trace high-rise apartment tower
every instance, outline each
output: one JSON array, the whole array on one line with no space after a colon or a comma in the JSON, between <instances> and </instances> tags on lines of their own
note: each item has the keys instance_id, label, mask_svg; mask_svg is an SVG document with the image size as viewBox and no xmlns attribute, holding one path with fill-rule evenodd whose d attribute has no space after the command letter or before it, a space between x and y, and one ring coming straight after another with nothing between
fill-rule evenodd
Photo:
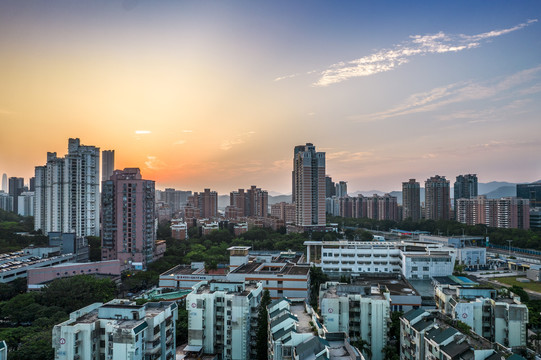
<instances>
[{"instance_id":1,"label":"high-rise apartment tower","mask_svg":"<svg viewBox=\"0 0 541 360\"><path fill-rule=\"evenodd\" d=\"M407 182L402 182L402 197L403 215L403 219L411 218L412 221L419 221L421 216L420 199L420 183L413 179L411 179Z\"/></svg>"},{"instance_id":2,"label":"high-rise apartment tower","mask_svg":"<svg viewBox=\"0 0 541 360\"><path fill-rule=\"evenodd\" d=\"M115 151L113 150L103 150L102 153L102 181L106 181L109 180L114 170L114 163Z\"/></svg>"},{"instance_id":3,"label":"high-rise apartment tower","mask_svg":"<svg viewBox=\"0 0 541 360\"><path fill-rule=\"evenodd\" d=\"M449 220L450 216L450 182L443 176L436 175L436 176L430 178L425 181L425 218L433 220Z\"/></svg>"},{"instance_id":4,"label":"high-rise apartment tower","mask_svg":"<svg viewBox=\"0 0 541 360\"><path fill-rule=\"evenodd\" d=\"M142 179L139 168L127 168L122 171L116 169L109 180L103 182L102 187L102 260L120 259L123 265L130 265L137 269L146 269L147 264L153 261L156 236L155 227L155 185L154 181Z\"/></svg>"},{"instance_id":5,"label":"high-rise apartment tower","mask_svg":"<svg viewBox=\"0 0 541 360\"><path fill-rule=\"evenodd\" d=\"M308 143L303 146L295 146L293 177L294 181L293 185L296 210L296 225L304 227L322 227L326 224L325 201L326 190L325 169L325 152L316 152L315 145Z\"/></svg>"},{"instance_id":6,"label":"high-rise apartment tower","mask_svg":"<svg viewBox=\"0 0 541 360\"><path fill-rule=\"evenodd\" d=\"M57 157L56 153L47 153L47 165L35 167L35 195L34 224L35 230L41 229L44 234L53 231L68 233L74 233L78 236L99 236L99 228L100 199L99 192L99 167L100 151L98 147L81 145L79 139L69 139L68 154L63 158Z\"/></svg>"}]
</instances>

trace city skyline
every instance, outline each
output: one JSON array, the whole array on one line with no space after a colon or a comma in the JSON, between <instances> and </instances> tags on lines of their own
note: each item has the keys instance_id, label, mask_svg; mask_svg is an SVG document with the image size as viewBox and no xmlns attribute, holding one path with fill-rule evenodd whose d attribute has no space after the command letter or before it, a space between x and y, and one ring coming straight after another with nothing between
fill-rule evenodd
<instances>
[{"instance_id":1,"label":"city skyline","mask_svg":"<svg viewBox=\"0 0 541 360\"><path fill-rule=\"evenodd\" d=\"M67 138L79 138L85 144L115 151L115 169L139 167L144 178L155 180L159 189L172 188L200 191L208 187L222 194L253 185L286 195L291 192L291 148L309 142L326 154L326 172L336 181L347 181L349 191L400 190L402 182L414 177L421 182L437 174L452 180L459 174L477 173L481 184L492 181L533 182L541 179L541 161L533 156L541 151L539 113L541 109L541 4L537 2L443 3L424 2L415 7L397 2L378 3L348 2L338 5L322 2L217 3L203 2L137 1L87 2L67 0L50 4L40 0L29 3L10 1L0 3L0 76L0 173L28 179L36 167L46 162L46 152L66 153Z\"/></svg>"}]
</instances>

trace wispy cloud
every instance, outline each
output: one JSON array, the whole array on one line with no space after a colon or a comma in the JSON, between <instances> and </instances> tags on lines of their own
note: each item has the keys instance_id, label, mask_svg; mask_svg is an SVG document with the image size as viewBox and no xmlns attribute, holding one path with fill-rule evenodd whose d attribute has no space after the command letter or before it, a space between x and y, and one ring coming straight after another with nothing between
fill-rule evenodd
<instances>
[{"instance_id":1,"label":"wispy cloud","mask_svg":"<svg viewBox=\"0 0 541 360\"><path fill-rule=\"evenodd\" d=\"M329 160L335 160L339 162L351 162L365 160L369 159L374 154L371 152L359 152L341 151L337 151L339 152L334 152L326 154L326 158Z\"/></svg>"},{"instance_id":2,"label":"wispy cloud","mask_svg":"<svg viewBox=\"0 0 541 360\"><path fill-rule=\"evenodd\" d=\"M137 130L136 129L135 134L141 135L145 134L149 134L152 132L148 130Z\"/></svg>"},{"instance_id":3,"label":"wispy cloud","mask_svg":"<svg viewBox=\"0 0 541 360\"><path fill-rule=\"evenodd\" d=\"M186 130L186 129L182 131L185 133L191 133L194 131L192 130Z\"/></svg>"},{"instance_id":4,"label":"wispy cloud","mask_svg":"<svg viewBox=\"0 0 541 360\"><path fill-rule=\"evenodd\" d=\"M230 150L233 146L245 143L248 138L252 136L252 135L256 133L253 131L251 131L237 135L234 139L223 140L220 146L220 149L225 151Z\"/></svg>"},{"instance_id":5,"label":"wispy cloud","mask_svg":"<svg viewBox=\"0 0 541 360\"><path fill-rule=\"evenodd\" d=\"M422 35L413 35L407 40L388 49L382 49L372 54L367 55L351 61L334 63L327 69L323 71L319 71L319 79L312 85L317 86L326 86L344 81L353 78L367 76L389 71L409 62L412 57L430 54L440 54L452 52L458 52L479 47L482 43L494 38L519 30L539 20L533 19L509 28L490 31L478 34L471 35L459 34L448 34L441 32L436 34ZM276 81L287 79L301 74L297 74L281 76L274 79ZM315 72L313 70L307 73L310 74Z\"/></svg>"},{"instance_id":6,"label":"wispy cloud","mask_svg":"<svg viewBox=\"0 0 541 360\"><path fill-rule=\"evenodd\" d=\"M159 159L155 156L147 156L147 160L144 162L146 167L147 168L151 170L160 170L165 168L167 166L166 165L163 161Z\"/></svg>"},{"instance_id":7,"label":"wispy cloud","mask_svg":"<svg viewBox=\"0 0 541 360\"><path fill-rule=\"evenodd\" d=\"M179 140L173 143L175 145L182 145L186 143L186 141L184 140Z\"/></svg>"},{"instance_id":8,"label":"wispy cloud","mask_svg":"<svg viewBox=\"0 0 541 360\"><path fill-rule=\"evenodd\" d=\"M524 86L537 79L541 73L541 65L539 66L521 71L506 77L482 83L477 83L472 81L455 83L440 87L424 92L413 94L400 104L388 110L371 114L351 117L352 120L368 121L372 121L411 114L432 111L444 106L457 103L475 100L481 100L498 96L508 90L515 89L520 86ZM528 92L533 93L538 90L536 85L528 85ZM528 93L522 94L519 91L514 94L528 95Z\"/></svg>"}]
</instances>

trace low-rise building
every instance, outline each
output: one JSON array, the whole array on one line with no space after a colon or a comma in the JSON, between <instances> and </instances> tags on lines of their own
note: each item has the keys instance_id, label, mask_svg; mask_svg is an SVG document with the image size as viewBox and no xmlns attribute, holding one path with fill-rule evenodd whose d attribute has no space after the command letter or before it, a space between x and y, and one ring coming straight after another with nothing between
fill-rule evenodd
<instances>
[{"instance_id":1,"label":"low-rise building","mask_svg":"<svg viewBox=\"0 0 541 360\"><path fill-rule=\"evenodd\" d=\"M429 279L435 276L443 276L452 274L456 257L456 249L439 244L429 243L398 241L354 241L342 240L340 241L305 241L304 243L307 247L307 261L316 266L321 267L322 271L334 277L339 277L343 275L355 277L366 274L400 274L407 279Z\"/></svg>"},{"instance_id":2,"label":"low-rise building","mask_svg":"<svg viewBox=\"0 0 541 360\"><path fill-rule=\"evenodd\" d=\"M456 320L459 320L471 327L473 331L491 341L496 342L508 347L521 347L527 345L527 326L529 319L528 307L521 303L517 297L498 297L495 289L462 286L454 284L447 284L436 280L435 291L436 303L441 312Z\"/></svg>"},{"instance_id":3,"label":"low-rise building","mask_svg":"<svg viewBox=\"0 0 541 360\"><path fill-rule=\"evenodd\" d=\"M71 313L69 320L54 326L52 338L52 345L55 351L55 359L77 359L81 360L106 359L152 359L169 360L175 358L176 336L177 306L175 302L159 302L140 305L128 300L115 299L105 304L101 303L95 303Z\"/></svg>"},{"instance_id":4,"label":"low-rise building","mask_svg":"<svg viewBox=\"0 0 541 360\"><path fill-rule=\"evenodd\" d=\"M387 343L388 324L390 320L390 292L382 292L379 287L351 285L333 282L328 282L320 286L319 303L324 324L329 332L344 332L356 341L362 339L368 342L372 355L371 360L383 360L382 349Z\"/></svg>"},{"instance_id":5,"label":"low-rise building","mask_svg":"<svg viewBox=\"0 0 541 360\"><path fill-rule=\"evenodd\" d=\"M27 277L27 273L30 269L53 266L66 263L75 262L75 254L60 254L60 247L28 247L21 251L9 253L0 254L0 283L7 283L19 278L23 278Z\"/></svg>"},{"instance_id":6,"label":"low-rise building","mask_svg":"<svg viewBox=\"0 0 541 360\"><path fill-rule=\"evenodd\" d=\"M486 266L487 263L486 258L486 247L482 246L477 246L485 243L485 238L481 237L452 237L435 236L431 235L421 234L418 241L432 243L437 243L457 249L457 260L459 264L464 265L469 268L480 268Z\"/></svg>"},{"instance_id":7,"label":"low-rise building","mask_svg":"<svg viewBox=\"0 0 541 360\"><path fill-rule=\"evenodd\" d=\"M176 289L183 290L192 289L195 284L202 281L220 280L222 281L226 280L227 274L227 269L222 268L211 270L206 270L203 263L193 263L190 265L178 265L160 275L159 280L159 287L162 288Z\"/></svg>"},{"instance_id":8,"label":"low-rise building","mask_svg":"<svg viewBox=\"0 0 541 360\"><path fill-rule=\"evenodd\" d=\"M451 325L452 321L436 311L428 311L421 309L415 309L404 314L400 319L400 330L401 334L400 339L400 360L407 360L465 359L486 360L498 360L509 357L512 354L504 348L487 340L473 333L469 335L463 334Z\"/></svg>"},{"instance_id":9,"label":"low-rise building","mask_svg":"<svg viewBox=\"0 0 541 360\"><path fill-rule=\"evenodd\" d=\"M186 308L188 312L188 344L192 351L201 351L206 354L221 354L221 358L225 360L243 360L252 358L256 355L255 336L257 328L258 307L262 294L263 288L261 283L253 281L243 282L217 281L201 281L193 286L193 290L186 298Z\"/></svg>"},{"instance_id":10,"label":"low-rise building","mask_svg":"<svg viewBox=\"0 0 541 360\"><path fill-rule=\"evenodd\" d=\"M62 264L28 269L27 274L27 285L29 290L34 290L39 289L44 286L49 282L61 278L79 275L84 275L105 276L115 278L119 278L121 274L121 267L120 260L109 260L111 261L79 263L70 262Z\"/></svg>"},{"instance_id":11,"label":"low-rise building","mask_svg":"<svg viewBox=\"0 0 541 360\"><path fill-rule=\"evenodd\" d=\"M249 247L230 247L230 252L231 272L227 275L227 279L231 281L261 281L265 290L269 290L272 299L276 299L284 297L296 299L305 299L309 297L310 281L310 266L307 264L303 264L304 256L294 252L282 252L277 254L265 256L249 256Z\"/></svg>"},{"instance_id":12,"label":"low-rise building","mask_svg":"<svg viewBox=\"0 0 541 360\"><path fill-rule=\"evenodd\" d=\"M316 312L304 301L292 301L286 298L274 300L267 308L268 318L268 359L275 360L295 359L300 360L318 359L365 360L359 350L350 344L349 338L345 332L329 332L321 322Z\"/></svg>"},{"instance_id":13,"label":"low-rise building","mask_svg":"<svg viewBox=\"0 0 541 360\"><path fill-rule=\"evenodd\" d=\"M216 222L211 222L209 223L204 223L202 226L202 234L203 236L208 235L212 232L218 230L219 230L219 224Z\"/></svg>"},{"instance_id":14,"label":"low-rise building","mask_svg":"<svg viewBox=\"0 0 541 360\"><path fill-rule=\"evenodd\" d=\"M171 222L171 227L170 225L171 230L172 238L179 240L185 240L188 238L187 227L187 223L181 219L172 219Z\"/></svg>"}]
</instances>

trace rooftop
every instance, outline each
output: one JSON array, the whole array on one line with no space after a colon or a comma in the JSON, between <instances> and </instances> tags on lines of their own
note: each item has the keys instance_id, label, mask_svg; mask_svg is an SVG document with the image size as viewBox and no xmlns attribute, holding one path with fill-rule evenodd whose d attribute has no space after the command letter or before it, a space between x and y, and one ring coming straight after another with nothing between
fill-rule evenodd
<instances>
[{"instance_id":1,"label":"rooftop","mask_svg":"<svg viewBox=\"0 0 541 360\"><path fill-rule=\"evenodd\" d=\"M231 272L233 273L252 274L268 274L291 275L308 275L310 269L310 265L299 265L287 262L273 263L247 262L249 263L241 265Z\"/></svg>"}]
</instances>

